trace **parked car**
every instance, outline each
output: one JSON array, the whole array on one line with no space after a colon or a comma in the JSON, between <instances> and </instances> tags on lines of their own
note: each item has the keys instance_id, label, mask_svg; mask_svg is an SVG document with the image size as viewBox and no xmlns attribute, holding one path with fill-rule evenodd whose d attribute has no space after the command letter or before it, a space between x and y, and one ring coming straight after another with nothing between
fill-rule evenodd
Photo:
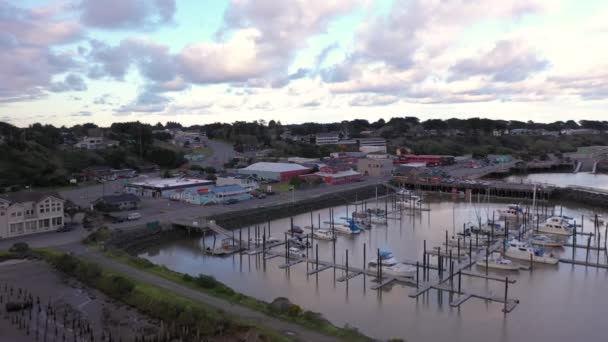
<instances>
[{"instance_id":1,"label":"parked car","mask_svg":"<svg viewBox=\"0 0 608 342\"><path fill-rule=\"evenodd\" d=\"M223 204L226 205L230 205L235 204L239 202L238 200L234 198L229 198L231 199L227 199L223 201Z\"/></svg>"},{"instance_id":2,"label":"parked car","mask_svg":"<svg viewBox=\"0 0 608 342\"><path fill-rule=\"evenodd\" d=\"M140 213L131 213L127 216L127 220L131 221L133 220L137 220L141 218L142 217Z\"/></svg>"},{"instance_id":3,"label":"parked car","mask_svg":"<svg viewBox=\"0 0 608 342\"><path fill-rule=\"evenodd\" d=\"M125 222L127 219L123 217L112 217L112 223L115 224Z\"/></svg>"}]
</instances>

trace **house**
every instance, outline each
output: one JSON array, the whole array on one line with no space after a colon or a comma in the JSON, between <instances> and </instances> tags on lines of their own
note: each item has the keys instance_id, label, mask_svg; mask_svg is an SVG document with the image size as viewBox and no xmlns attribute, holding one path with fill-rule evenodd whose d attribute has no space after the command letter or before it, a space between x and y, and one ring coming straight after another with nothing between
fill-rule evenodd
<instances>
[{"instance_id":1,"label":"house","mask_svg":"<svg viewBox=\"0 0 608 342\"><path fill-rule=\"evenodd\" d=\"M163 179L148 179L144 181L125 184L124 192L128 194L132 194L143 197L158 198L170 198L173 193L177 190L182 190L192 188L197 188L204 186L212 185L214 182L209 180L205 180L189 178L167 178Z\"/></svg>"},{"instance_id":2,"label":"house","mask_svg":"<svg viewBox=\"0 0 608 342\"><path fill-rule=\"evenodd\" d=\"M366 156L367 158L372 159L390 159L390 157L386 152L378 151L373 151L375 152L368 153Z\"/></svg>"},{"instance_id":3,"label":"house","mask_svg":"<svg viewBox=\"0 0 608 342\"><path fill-rule=\"evenodd\" d=\"M375 159L365 158L363 159L359 159L358 164L358 170L362 175L376 177L380 177L391 176L393 168L393 163L392 159Z\"/></svg>"},{"instance_id":4,"label":"house","mask_svg":"<svg viewBox=\"0 0 608 342\"><path fill-rule=\"evenodd\" d=\"M395 164L421 163L425 163L428 166L438 166L451 165L455 163L455 159L453 156L435 155L412 155L414 154L404 155L402 154L395 160Z\"/></svg>"},{"instance_id":5,"label":"house","mask_svg":"<svg viewBox=\"0 0 608 342\"><path fill-rule=\"evenodd\" d=\"M136 195L130 194L122 194L118 195L106 196L101 197L95 201L93 203L95 207L100 207L104 208L108 211L133 210L138 208L141 201Z\"/></svg>"},{"instance_id":6,"label":"house","mask_svg":"<svg viewBox=\"0 0 608 342\"><path fill-rule=\"evenodd\" d=\"M107 166L93 166L85 168L82 172L83 176L88 180L107 181L116 180L116 176L114 173L112 168Z\"/></svg>"},{"instance_id":7,"label":"house","mask_svg":"<svg viewBox=\"0 0 608 342\"><path fill-rule=\"evenodd\" d=\"M247 190L251 191L255 190L259 188L259 184L256 178L250 175L232 174L227 175L223 175L217 176L216 183L217 186L238 185Z\"/></svg>"},{"instance_id":8,"label":"house","mask_svg":"<svg viewBox=\"0 0 608 342\"><path fill-rule=\"evenodd\" d=\"M310 173L312 169L296 164L286 163L258 162L260 163L255 163L245 168L239 169L236 171L242 175L250 175L255 176L259 179L281 181L287 181L294 177Z\"/></svg>"},{"instance_id":9,"label":"house","mask_svg":"<svg viewBox=\"0 0 608 342\"><path fill-rule=\"evenodd\" d=\"M192 148L196 149L205 148L207 144L206 145L207 138L205 133L199 132L186 132L178 130L172 132L173 138L173 144L182 147Z\"/></svg>"},{"instance_id":10,"label":"house","mask_svg":"<svg viewBox=\"0 0 608 342\"><path fill-rule=\"evenodd\" d=\"M403 155L412 154L412 149L408 147L402 146L403 147L398 147L396 150L396 155L399 156Z\"/></svg>"},{"instance_id":11,"label":"house","mask_svg":"<svg viewBox=\"0 0 608 342\"><path fill-rule=\"evenodd\" d=\"M92 150L103 149L118 146L118 142L117 141L105 139L104 137L90 137L86 136L88 137L83 137L80 141L75 144L74 147L82 149Z\"/></svg>"},{"instance_id":12,"label":"house","mask_svg":"<svg viewBox=\"0 0 608 342\"><path fill-rule=\"evenodd\" d=\"M19 192L0 195L0 238L9 238L44 232L54 231L64 226L64 205L65 201L55 192Z\"/></svg>"}]
</instances>

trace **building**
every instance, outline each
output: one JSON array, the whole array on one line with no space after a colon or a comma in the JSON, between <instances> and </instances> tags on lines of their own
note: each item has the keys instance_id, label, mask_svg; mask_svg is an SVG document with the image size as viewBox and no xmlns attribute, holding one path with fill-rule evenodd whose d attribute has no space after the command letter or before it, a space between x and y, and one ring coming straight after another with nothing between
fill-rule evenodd
<instances>
[{"instance_id":1,"label":"building","mask_svg":"<svg viewBox=\"0 0 608 342\"><path fill-rule=\"evenodd\" d=\"M230 174L231 175L217 176L216 185L219 186L238 185L247 190L251 191L255 190L259 188L259 184L256 178L250 175Z\"/></svg>"},{"instance_id":2,"label":"building","mask_svg":"<svg viewBox=\"0 0 608 342\"><path fill-rule=\"evenodd\" d=\"M358 161L358 170L362 175L376 177L382 177L391 176L393 168L393 163L392 159L373 159L365 158Z\"/></svg>"},{"instance_id":3,"label":"building","mask_svg":"<svg viewBox=\"0 0 608 342\"><path fill-rule=\"evenodd\" d=\"M325 184L335 185L355 182L362 181L362 177L361 173L345 167L342 165L335 167L326 165L321 167L319 172L311 174L300 176L307 180L317 179L321 179Z\"/></svg>"},{"instance_id":4,"label":"building","mask_svg":"<svg viewBox=\"0 0 608 342\"><path fill-rule=\"evenodd\" d=\"M244 175L251 175L256 177L261 180L287 181L294 177L310 173L311 169L297 164L285 163L259 162L242 169L237 170L238 173Z\"/></svg>"},{"instance_id":5,"label":"building","mask_svg":"<svg viewBox=\"0 0 608 342\"><path fill-rule=\"evenodd\" d=\"M119 195L103 196L93 202L94 206L103 208L109 211L134 210L138 208L141 201L136 195L132 194L121 194Z\"/></svg>"},{"instance_id":6,"label":"building","mask_svg":"<svg viewBox=\"0 0 608 342\"><path fill-rule=\"evenodd\" d=\"M92 166L84 169L82 173L85 179L89 180L104 181L108 181L115 180L116 176L113 172L113 168L106 166Z\"/></svg>"},{"instance_id":7,"label":"building","mask_svg":"<svg viewBox=\"0 0 608 342\"><path fill-rule=\"evenodd\" d=\"M287 160L288 163L303 164L310 164L319 163L321 159L317 158L313 158L295 157L288 157Z\"/></svg>"},{"instance_id":8,"label":"building","mask_svg":"<svg viewBox=\"0 0 608 342\"><path fill-rule=\"evenodd\" d=\"M388 159L392 158L385 152L379 151L373 151L375 152L368 153L366 156L367 158L372 159Z\"/></svg>"},{"instance_id":9,"label":"building","mask_svg":"<svg viewBox=\"0 0 608 342\"><path fill-rule=\"evenodd\" d=\"M235 199L239 201L250 200L252 197L249 190L237 185L218 186L210 185L208 186L174 190L170 196L170 199L185 202L192 204L203 205L220 204L229 199Z\"/></svg>"},{"instance_id":10,"label":"building","mask_svg":"<svg viewBox=\"0 0 608 342\"><path fill-rule=\"evenodd\" d=\"M425 163L428 166L440 166L451 165L455 163L455 160L453 156L433 155L416 155L411 154L407 155L401 155L395 160L395 164L421 163Z\"/></svg>"},{"instance_id":11,"label":"building","mask_svg":"<svg viewBox=\"0 0 608 342\"><path fill-rule=\"evenodd\" d=\"M194 148L194 149L201 148L206 148L206 142L207 138L205 133L197 132L186 132L178 130L173 132L173 144L181 147Z\"/></svg>"},{"instance_id":12,"label":"building","mask_svg":"<svg viewBox=\"0 0 608 342\"><path fill-rule=\"evenodd\" d=\"M377 152L382 152L386 153L387 151L386 139L379 137L372 137L368 138L364 138L358 139L359 146L359 150L364 153Z\"/></svg>"},{"instance_id":13,"label":"building","mask_svg":"<svg viewBox=\"0 0 608 342\"><path fill-rule=\"evenodd\" d=\"M329 132L327 133L317 133L315 137L316 145L333 145L337 144L340 139L339 133L337 132Z\"/></svg>"},{"instance_id":14,"label":"building","mask_svg":"<svg viewBox=\"0 0 608 342\"><path fill-rule=\"evenodd\" d=\"M92 150L103 149L118 146L118 142L117 141L105 139L104 137L83 137L80 141L75 144L74 147L83 149Z\"/></svg>"},{"instance_id":15,"label":"building","mask_svg":"<svg viewBox=\"0 0 608 342\"><path fill-rule=\"evenodd\" d=\"M396 155L398 156L412 154L412 149L408 147L402 146L403 147L398 147L396 150Z\"/></svg>"},{"instance_id":16,"label":"building","mask_svg":"<svg viewBox=\"0 0 608 342\"><path fill-rule=\"evenodd\" d=\"M149 179L144 181L125 184L124 192L128 194L132 194L143 197L156 198L170 198L172 193L176 190L182 190L191 188L195 188L203 186L211 185L215 182L209 180L182 178L168 178L164 179Z\"/></svg>"},{"instance_id":17,"label":"building","mask_svg":"<svg viewBox=\"0 0 608 342\"><path fill-rule=\"evenodd\" d=\"M65 201L56 193L26 192L20 192L0 195L0 238L9 238L44 232L54 231L64 226L64 205Z\"/></svg>"}]
</instances>

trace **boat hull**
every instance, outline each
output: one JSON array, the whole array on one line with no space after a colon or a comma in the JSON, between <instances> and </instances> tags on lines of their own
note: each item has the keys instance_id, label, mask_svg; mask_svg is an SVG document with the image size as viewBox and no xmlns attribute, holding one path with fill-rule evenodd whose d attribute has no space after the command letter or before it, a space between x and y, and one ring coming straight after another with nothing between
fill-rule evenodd
<instances>
[{"instance_id":1,"label":"boat hull","mask_svg":"<svg viewBox=\"0 0 608 342\"><path fill-rule=\"evenodd\" d=\"M476 264L479 268L480 267L486 268L487 264L487 268L493 269L512 271L518 271L520 268L520 266L515 264L508 264L510 265L497 263L490 261L486 264L486 260L481 260L483 261L477 261Z\"/></svg>"},{"instance_id":2,"label":"boat hull","mask_svg":"<svg viewBox=\"0 0 608 342\"><path fill-rule=\"evenodd\" d=\"M554 265L558 263L559 261L557 258L541 256L534 255L532 261L538 263L542 263ZM504 255L510 258L529 261L530 259L530 254L528 253L515 253L507 251Z\"/></svg>"}]
</instances>

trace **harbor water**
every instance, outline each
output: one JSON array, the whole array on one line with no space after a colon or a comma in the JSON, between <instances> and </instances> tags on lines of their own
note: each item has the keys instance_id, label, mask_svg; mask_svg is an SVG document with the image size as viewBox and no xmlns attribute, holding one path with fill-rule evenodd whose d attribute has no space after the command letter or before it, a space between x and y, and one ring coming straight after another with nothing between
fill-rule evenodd
<instances>
[{"instance_id":1,"label":"harbor water","mask_svg":"<svg viewBox=\"0 0 608 342\"><path fill-rule=\"evenodd\" d=\"M608 313L608 270L560 263L554 266L535 264L533 271L506 272L489 270L489 275L517 280L509 288L509 297L518 299L521 303L510 313L505 315L502 311L503 304L472 298L459 307L451 307L452 296L447 292L432 290L414 300L408 296L414 289L405 285L394 284L379 291L370 289L375 283L371 276L357 276L347 282L336 281L345 271L330 269L311 276L306 273L315 266L301 263L285 270L278 267L286 261L281 257L264 260L262 255L253 256L238 254L225 257L205 256L201 239L183 239L147 249L140 256L176 271L193 275L204 274L211 275L239 292L267 301L280 297L286 297L306 310L320 312L335 325L355 327L365 334L379 339L402 338L408 341L583 341L606 341L606 329L604 320ZM489 202L481 198L467 199L446 197L428 198L424 206L431 211L414 212L406 210L400 214L401 220L389 220L387 226L379 225L356 236L339 235L335 245L335 262L344 265L348 249L350 266L362 268L364 264L363 248L365 243L367 262L375 257L378 248L391 251L397 260L422 261L423 245L425 239L429 250L444 243L446 229L450 236L461 230L465 223L491 218L496 209L505 208L506 202ZM490 280L462 276L462 290L499 296L504 296L504 284ZM556 207L562 214L576 217L579 224L584 214L584 231L593 231L592 218L594 214L608 215L588 208ZM289 218L270 222L271 236L282 239L291 225ZM334 261L332 241L315 241L319 246L319 260ZM329 220L329 208L312 213L312 220L315 226ZM294 216L294 224L304 227L311 224L311 214ZM554 253L563 257L571 258L571 248L557 248ZM347 207L334 207L334 218L347 216ZM585 260L585 250L576 250L577 259ZM471 271L485 274L486 270L474 265ZM205 246L212 246L214 237L206 237ZM603 250L599 257L600 262L607 262ZM590 260L596 261L596 251L591 251ZM247 229L241 231L243 240L247 240ZM579 244L586 244L586 237L579 237ZM375 206L374 200L369 200L368 207ZM283 246L274 248L279 252L285 251ZM222 237L218 236L215 243L220 245ZM381 208L385 206L381 199L377 205ZM355 209L351 204L348 208L349 213Z\"/></svg>"}]
</instances>

